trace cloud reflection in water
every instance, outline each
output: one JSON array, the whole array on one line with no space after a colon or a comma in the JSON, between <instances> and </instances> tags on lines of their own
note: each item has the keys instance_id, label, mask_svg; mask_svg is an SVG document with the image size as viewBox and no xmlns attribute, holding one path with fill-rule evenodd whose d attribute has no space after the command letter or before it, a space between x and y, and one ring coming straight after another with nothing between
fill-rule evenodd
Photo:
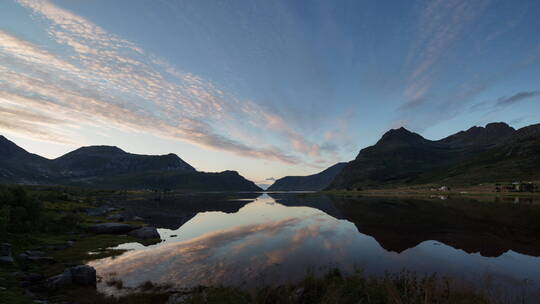
<instances>
[{"instance_id":1,"label":"cloud reflection in water","mask_svg":"<svg viewBox=\"0 0 540 304\"><path fill-rule=\"evenodd\" d=\"M338 267L346 272L360 269L369 274L380 274L386 271L399 271L405 268L419 272L446 274L457 276L469 275L482 276L489 272L516 279L525 278L540 278L540 270L533 270L538 259L510 251L496 258L489 258L476 254L471 254L434 241L427 241L400 253L386 251L371 237L360 233L353 223L332 217L317 209L306 207L285 207L264 194L254 202L246 205L236 213L208 212L199 214L177 230L159 230L165 242L145 248L137 247L133 250L113 259L109 258L90 262L105 279L110 273L123 281L125 287L135 287L148 280L159 284L170 283L178 287L191 287L201 285L227 285L251 287L295 281L305 276L308 271L321 272Z\"/></svg>"}]
</instances>

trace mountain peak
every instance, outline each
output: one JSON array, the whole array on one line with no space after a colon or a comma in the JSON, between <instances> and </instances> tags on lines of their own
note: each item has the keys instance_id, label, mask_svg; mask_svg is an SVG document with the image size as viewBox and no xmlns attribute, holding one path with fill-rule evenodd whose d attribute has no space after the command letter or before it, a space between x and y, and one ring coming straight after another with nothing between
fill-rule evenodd
<instances>
[{"instance_id":1,"label":"mountain peak","mask_svg":"<svg viewBox=\"0 0 540 304\"><path fill-rule=\"evenodd\" d=\"M462 143L479 144L491 144L496 142L508 136L513 134L516 130L507 124L503 122L496 122L492 123L488 123L485 127L474 126L465 131L461 131L448 137L441 140L442 142L451 143L464 144Z\"/></svg>"},{"instance_id":2,"label":"mountain peak","mask_svg":"<svg viewBox=\"0 0 540 304\"><path fill-rule=\"evenodd\" d=\"M416 133L410 131L403 127L401 127L396 129L392 129L386 132L377 143L377 144L389 142L407 142L409 143L421 141L425 140L422 136Z\"/></svg>"},{"instance_id":3,"label":"mountain peak","mask_svg":"<svg viewBox=\"0 0 540 304\"><path fill-rule=\"evenodd\" d=\"M91 154L95 153L99 153L116 154L126 153L126 152L119 148L115 146L99 145L95 145L97 146L88 146L82 147L72 152L83 153L91 153Z\"/></svg>"},{"instance_id":4,"label":"mountain peak","mask_svg":"<svg viewBox=\"0 0 540 304\"><path fill-rule=\"evenodd\" d=\"M11 157L17 154L25 153L29 153L28 152L11 141L5 137L1 135L0 136L0 159L6 159Z\"/></svg>"}]
</instances>

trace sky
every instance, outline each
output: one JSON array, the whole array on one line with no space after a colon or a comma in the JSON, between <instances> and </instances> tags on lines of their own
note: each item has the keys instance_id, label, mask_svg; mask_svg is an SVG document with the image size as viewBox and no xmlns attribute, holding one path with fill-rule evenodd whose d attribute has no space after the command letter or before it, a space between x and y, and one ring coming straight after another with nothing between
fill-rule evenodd
<instances>
[{"instance_id":1,"label":"sky","mask_svg":"<svg viewBox=\"0 0 540 304\"><path fill-rule=\"evenodd\" d=\"M313 174L337 162L353 160L360 149L373 144L389 129L403 126L430 139L438 139L473 126L502 120L517 128L540 122L540 1L454 0L398 1L261 1L71 0L2 0L0 6L0 133L29 151L52 159L83 145L115 145L130 153L151 154L175 153L200 171L236 170L254 182L271 184L274 179L289 175Z\"/></svg>"}]
</instances>

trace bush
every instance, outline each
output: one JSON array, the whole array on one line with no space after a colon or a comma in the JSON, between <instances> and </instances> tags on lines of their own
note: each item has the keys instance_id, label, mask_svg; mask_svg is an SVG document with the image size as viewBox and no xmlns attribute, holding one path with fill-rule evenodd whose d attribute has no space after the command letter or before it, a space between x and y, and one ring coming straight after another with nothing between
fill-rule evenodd
<instances>
[{"instance_id":1,"label":"bush","mask_svg":"<svg viewBox=\"0 0 540 304\"><path fill-rule=\"evenodd\" d=\"M71 213L60 214L55 212L46 212L42 218L42 222L40 226L40 231L45 232L52 232L56 233L61 232L72 232L79 228L79 223L83 220L81 216L77 214Z\"/></svg>"},{"instance_id":2,"label":"bush","mask_svg":"<svg viewBox=\"0 0 540 304\"><path fill-rule=\"evenodd\" d=\"M27 232L32 231L39 227L43 208L41 202L34 197L29 195L25 189L21 187L12 187L0 186L0 229L4 232Z\"/></svg>"}]
</instances>

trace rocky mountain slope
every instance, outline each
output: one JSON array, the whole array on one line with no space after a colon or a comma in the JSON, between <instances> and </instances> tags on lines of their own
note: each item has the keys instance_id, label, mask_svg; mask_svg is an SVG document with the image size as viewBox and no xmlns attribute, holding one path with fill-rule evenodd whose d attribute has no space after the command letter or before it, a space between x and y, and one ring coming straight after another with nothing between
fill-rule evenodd
<instances>
[{"instance_id":1,"label":"rocky mountain slope","mask_svg":"<svg viewBox=\"0 0 540 304\"><path fill-rule=\"evenodd\" d=\"M333 180L338 173L345 167L347 163L339 163L330 167L319 173L307 176L287 176L277 180L266 191L318 191L322 190L328 186Z\"/></svg>"},{"instance_id":2,"label":"rocky mountain slope","mask_svg":"<svg viewBox=\"0 0 540 304\"><path fill-rule=\"evenodd\" d=\"M419 135L403 128L391 130L384 134L380 140L374 145L361 150L356 159L350 162L336 177L327 189L360 189L409 184L416 184L440 182L465 184L469 183L495 181L510 181L516 179L533 179L540 178L540 168L539 155L540 138L539 125L535 125L516 130L504 123L492 123L482 127L474 127L439 140L434 141L428 140Z\"/></svg>"},{"instance_id":3,"label":"rocky mountain slope","mask_svg":"<svg viewBox=\"0 0 540 304\"><path fill-rule=\"evenodd\" d=\"M4 137L0 135L0 183L13 184L55 184L106 188L137 189L161 189L207 191L260 191L261 189L252 182L247 180L234 171L226 171L218 173L199 172L175 154L159 155L141 155L128 153L117 147L107 146L97 146L83 147L62 156L54 160L50 160L26 151Z\"/></svg>"}]
</instances>

